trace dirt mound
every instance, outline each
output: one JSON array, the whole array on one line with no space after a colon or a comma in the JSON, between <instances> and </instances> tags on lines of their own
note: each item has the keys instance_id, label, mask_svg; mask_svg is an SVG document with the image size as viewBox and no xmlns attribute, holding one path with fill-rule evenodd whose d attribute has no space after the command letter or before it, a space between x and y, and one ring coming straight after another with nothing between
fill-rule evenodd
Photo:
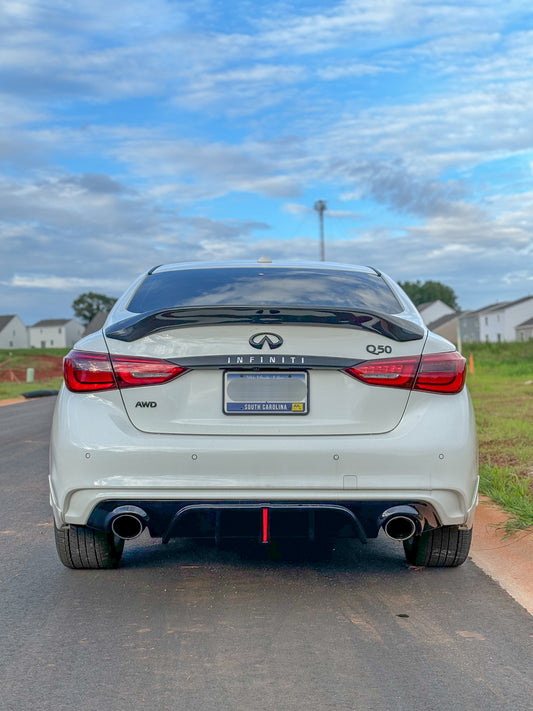
<instances>
[{"instance_id":1,"label":"dirt mound","mask_svg":"<svg viewBox=\"0 0 533 711\"><path fill-rule=\"evenodd\" d=\"M19 360L15 363L15 359L9 359L0 365L0 382L26 382L26 368L35 368L34 381L43 381L62 376L62 357L50 355L39 355L34 357L28 357L27 364L21 365Z\"/></svg>"}]
</instances>

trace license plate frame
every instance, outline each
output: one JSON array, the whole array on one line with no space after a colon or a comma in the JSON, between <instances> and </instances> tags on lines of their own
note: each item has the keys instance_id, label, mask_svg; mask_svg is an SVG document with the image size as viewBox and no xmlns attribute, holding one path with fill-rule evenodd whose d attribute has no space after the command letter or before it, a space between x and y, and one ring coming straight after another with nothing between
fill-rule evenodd
<instances>
[{"instance_id":1,"label":"license plate frame","mask_svg":"<svg viewBox=\"0 0 533 711\"><path fill-rule=\"evenodd\" d=\"M309 378L307 370L262 370L258 371L242 370L228 370L224 372L223 387L223 413L229 415L247 415L304 416L309 414ZM281 396L284 389L288 391L291 387L299 397L292 397L288 395L284 400ZM235 397L239 390L248 390L249 397ZM269 383L272 383L270 397L259 397L269 390Z\"/></svg>"}]
</instances>

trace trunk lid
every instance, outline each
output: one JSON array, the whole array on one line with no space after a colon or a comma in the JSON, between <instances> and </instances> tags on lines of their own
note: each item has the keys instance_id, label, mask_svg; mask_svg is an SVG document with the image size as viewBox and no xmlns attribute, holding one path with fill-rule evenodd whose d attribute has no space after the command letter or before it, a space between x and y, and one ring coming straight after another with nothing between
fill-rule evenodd
<instances>
[{"instance_id":1,"label":"trunk lid","mask_svg":"<svg viewBox=\"0 0 533 711\"><path fill-rule=\"evenodd\" d=\"M164 384L121 389L121 394L128 416L135 427L145 432L167 434L222 435L350 435L383 433L394 429L400 422L410 394L410 390L373 386L359 381L343 372L343 368L364 361L389 357L420 356L426 339L419 334L410 340L397 340L377 331L343 325L328 325L327 321L310 325L304 322L234 322L229 323L172 327L129 340L115 336L112 329L107 329L106 344L112 355L166 359L188 368L186 373ZM289 412L277 409L248 411L231 409L232 403L260 402L264 391L276 401L298 401L294 410Z\"/></svg>"}]
</instances>

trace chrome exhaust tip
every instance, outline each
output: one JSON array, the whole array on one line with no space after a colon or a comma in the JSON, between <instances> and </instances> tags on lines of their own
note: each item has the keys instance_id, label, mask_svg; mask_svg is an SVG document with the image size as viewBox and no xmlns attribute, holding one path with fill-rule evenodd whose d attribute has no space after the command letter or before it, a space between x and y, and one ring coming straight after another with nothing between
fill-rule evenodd
<instances>
[{"instance_id":1,"label":"chrome exhaust tip","mask_svg":"<svg viewBox=\"0 0 533 711\"><path fill-rule=\"evenodd\" d=\"M131 514L121 514L114 518L111 525L112 532L118 537L124 540L130 540L139 536L142 532L144 528L144 524L138 516Z\"/></svg>"},{"instance_id":2,"label":"chrome exhaust tip","mask_svg":"<svg viewBox=\"0 0 533 711\"><path fill-rule=\"evenodd\" d=\"M404 515L396 515L390 517L385 523L383 527L384 531L389 538L398 541L405 541L412 537L417 531L417 525L412 517Z\"/></svg>"},{"instance_id":3,"label":"chrome exhaust tip","mask_svg":"<svg viewBox=\"0 0 533 711\"><path fill-rule=\"evenodd\" d=\"M140 536L147 524L149 518L147 513L140 507L132 505L123 505L113 510L107 517L107 527L110 528L114 535L123 540L130 540Z\"/></svg>"}]
</instances>

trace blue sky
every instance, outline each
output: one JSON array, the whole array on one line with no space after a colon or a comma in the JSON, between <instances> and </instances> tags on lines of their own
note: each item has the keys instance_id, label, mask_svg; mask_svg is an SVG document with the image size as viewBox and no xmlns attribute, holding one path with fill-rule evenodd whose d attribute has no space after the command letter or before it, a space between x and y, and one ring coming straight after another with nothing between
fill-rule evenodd
<instances>
[{"instance_id":1,"label":"blue sky","mask_svg":"<svg viewBox=\"0 0 533 711\"><path fill-rule=\"evenodd\" d=\"M533 294L533 11L528 1L363 0L338 2L262 2L247 0L113 0L3 0L0 12L0 313L18 313L27 324L42 318L71 316L70 302L84 290L117 295L138 273L162 262L203 259L255 259L265 252L274 259L318 259L318 219L312 207L316 199L326 199L325 227L327 260L377 266L397 280L436 279L454 288L464 309Z\"/></svg>"}]
</instances>

